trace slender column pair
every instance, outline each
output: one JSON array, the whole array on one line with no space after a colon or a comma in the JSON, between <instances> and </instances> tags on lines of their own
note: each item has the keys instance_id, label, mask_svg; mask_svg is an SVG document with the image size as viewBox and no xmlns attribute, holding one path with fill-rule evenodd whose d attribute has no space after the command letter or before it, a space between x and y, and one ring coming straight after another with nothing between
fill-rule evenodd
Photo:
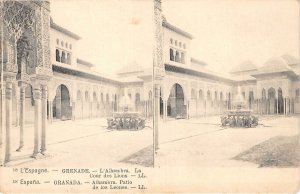
<instances>
[{"instance_id":1,"label":"slender column pair","mask_svg":"<svg viewBox=\"0 0 300 194\"><path fill-rule=\"evenodd\" d=\"M10 81L6 81L5 94L5 114L6 118L5 121L6 132L5 141L5 149L4 164L10 162L11 158L11 143L10 139L12 120L12 82Z\"/></svg>"},{"instance_id":2,"label":"slender column pair","mask_svg":"<svg viewBox=\"0 0 300 194\"><path fill-rule=\"evenodd\" d=\"M15 151L21 151L24 146L24 132L25 116L25 92L26 84L20 82L19 84L20 90L20 96L19 115L19 119L20 135L20 139L19 148Z\"/></svg>"},{"instance_id":3,"label":"slender column pair","mask_svg":"<svg viewBox=\"0 0 300 194\"><path fill-rule=\"evenodd\" d=\"M19 119L20 113L19 115L20 111L20 100L19 102L20 97L20 93L18 91L16 86L15 89L16 87L15 96L15 102L13 100L13 103L15 103L16 113L15 116L15 127L18 127L19 126L20 118Z\"/></svg>"},{"instance_id":4,"label":"slender column pair","mask_svg":"<svg viewBox=\"0 0 300 194\"><path fill-rule=\"evenodd\" d=\"M35 114L34 133L34 147L32 157L35 158L39 152L44 155L46 150L46 138L47 118L47 86L45 85L41 85L41 89L38 87L35 88L34 91L35 106L34 110ZM38 144L40 143L39 136L39 132L40 120L41 120L41 128L42 126L41 133L41 146ZM41 119L40 119L40 115L41 115Z\"/></svg>"},{"instance_id":5,"label":"slender column pair","mask_svg":"<svg viewBox=\"0 0 300 194\"><path fill-rule=\"evenodd\" d=\"M279 110L279 98L277 98L276 101L276 113L278 116Z\"/></svg>"},{"instance_id":6,"label":"slender column pair","mask_svg":"<svg viewBox=\"0 0 300 194\"><path fill-rule=\"evenodd\" d=\"M53 101L48 101L48 108L49 112L48 110L49 117L50 118L48 118L50 123L54 122L53 121Z\"/></svg>"}]
</instances>

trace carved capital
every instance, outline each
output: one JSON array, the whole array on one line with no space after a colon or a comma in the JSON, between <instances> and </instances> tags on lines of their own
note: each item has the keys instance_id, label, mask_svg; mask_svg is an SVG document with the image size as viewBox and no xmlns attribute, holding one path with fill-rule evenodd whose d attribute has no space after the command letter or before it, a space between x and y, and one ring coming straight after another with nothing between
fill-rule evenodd
<instances>
[{"instance_id":1,"label":"carved capital","mask_svg":"<svg viewBox=\"0 0 300 194\"><path fill-rule=\"evenodd\" d=\"M47 99L48 88L47 85L41 85L42 97L42 99Z\"/></svg>"},{"instance_id":2,"label":"carved capital","mask_svg":"<svg viewBox=\"0 0 300 194\"><path fill-rule=\"evenodd\" d=\"M40 88L36 87L37 88L34 88L33 92L33 96L34 100L38 100L41 99L41 92Z\"/></svg>"},{"instance_id":3,"label":"carved capital","mask_svg":"<svg viewBox=\"0 0 300 194\"><path fill-rule=\"evenodd\" d=\"M5 92L6 98L7 100L11 100L12 98L12 82L11 81L7 81L5 85Z\"/></svg>"},{"instance_id":4,"label":"carved capital","mask_svg":"<svg viewBox=\"0 0 300 194\"><path fill-rule=\"evenodd\" d=\"M3 80L6 82L13 82L17 79L15 79L16 73L12 72L4 72L3 75Z\"/></svg>"},{"instance_id":5,"label":"carved capital","mask_svg":"<svg viewBox=\"0 0 300 194\"><path fill-rule=\"evenodd\" d=\"M3 65L4 69L4 72L8 72L17 73L18 69L18 68L17 64L11 63L4 63L4 67Z\"/></svg>"},{"instance_id":6,"label":"carved capital","mask_svg":"<svg viewBox=\"0 0 300 194\"><path fill-rule=\"evenodd\" d=\"M27 87L28 83L29 82L19 81L18 82L18 87L22 89L25 89Z\"/></svg>"},{"instance_id":7,"label":"carved capital","mask_svg":"<svg viewBox=\"0 0 300 194\"><path fill-rule=\"evenodd\" d=\"M25 89L26 87L25 86L21 86L20 89L20 100L24 100L25 98Z\"/></svg>"},{"instance_id":8,"label":"carved capital","mask_svg":"<svg viewBox=\"0 0 300 194\"><path fill-rule=\"evenodd\" d=\"M26 73L18 73L16 77L16 78L19 82L28 83L29 83L30 79L29 75Z\"/></svg>"}]
</instances>

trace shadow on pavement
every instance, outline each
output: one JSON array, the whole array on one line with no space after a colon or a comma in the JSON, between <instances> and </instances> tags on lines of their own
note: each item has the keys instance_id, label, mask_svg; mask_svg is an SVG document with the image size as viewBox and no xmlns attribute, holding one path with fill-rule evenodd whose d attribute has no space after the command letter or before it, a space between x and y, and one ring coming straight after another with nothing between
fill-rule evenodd
<instances>
[{"instance_id":1,"label":"shadow on pavement","mask_svg":"<svg viewBox=\"0 0 300 194\"><path fill-rule=\"evenodd\" d=\"M231 159L245 161L254 163L259 165L259 167L299 167L300 158L300 154L299 137L297 136L278 136L269 139L239 154Z\"/></svg>"},{"instance_id":2,"label":"shadow on pavement","mask_svg":"<svg viewBox=\"0 0 300 194\"><path fill-rule=\"evenodd\" d=\"M125 163L127 163L135 165L139 165L147 167L153 167L153 161L154 163L153 156L153 145L151 145L147 147L142 149L135 153L134 153L127 157L121 160L120 162Z\"/></svg>"}]
</instances>

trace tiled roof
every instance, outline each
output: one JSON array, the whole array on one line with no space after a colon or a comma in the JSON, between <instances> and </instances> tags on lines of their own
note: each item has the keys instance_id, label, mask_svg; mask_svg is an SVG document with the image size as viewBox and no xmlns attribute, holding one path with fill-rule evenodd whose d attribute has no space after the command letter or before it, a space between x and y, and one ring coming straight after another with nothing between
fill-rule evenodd
<instances>
[{"instance_id":1,"label":"tiled roof","mask_svg":"<svg viewBox=\"0 0 300 194\"><path fill-rule=\"evenodd\" d=\"M134 73L135 72L142 72L143 70L140 64L135 61L134 61L130 63L129 64L122 67L118 72L118 74Z\"/></svg>"},{"instance_id":2,"label":"tiled roof","mask_svg":"<svg viewBox=\"0 0 300 194\"><path fill-rule=\"evenodd\" d=\"M248 60L235 67L229 72L233 73L245 71L256 70L257 68L257 67L252 61Z\"/></svg>"},{"instance_id":3,"label":"tiled roof","mask_svg":"<svg viewBox=\"0 0 300 194\"><path fill-rule=\"evenodd\" d=\"M266 62L264 63L262 67L258 68L258 71L255 73L251 75L256 78L262 76L269 74L279 74L277 73L283 74L283 73L288 75L292 77L296 77L296 72L290 67L285 59L281 57L275 57L277 58L272 58Z\"/></svg>"},{"instance_id":4,"label":"tiled roof","mask_svg":"<svg viewBox=\"0 0 300 194\"><path fill-rule=\"evenodd\" d=\"M295 57L288 54L283 55L281 57L285 60L288 65L300 64L300 63L299 59L296 59Z\"/></svg>"},{"instance_id":5,"label":"tiled roof","mask_svg":"<svg viewBox=\"0 0 300 194\"><path fill-rule=\"evenodd\" d=\"M266 61L262 67L258 69L258 73L270 73L279 72L290 71L292 70L287 64L285 60L282 59L284 58L271 58L267 62Z\"/></svg>"}]
</instances>

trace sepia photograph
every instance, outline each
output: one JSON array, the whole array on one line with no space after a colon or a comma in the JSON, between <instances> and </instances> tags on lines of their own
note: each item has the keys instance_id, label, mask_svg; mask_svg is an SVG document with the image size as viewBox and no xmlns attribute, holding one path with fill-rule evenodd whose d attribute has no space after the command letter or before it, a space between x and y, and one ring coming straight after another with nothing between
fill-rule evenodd
<instances>
[{"instance_id":1,"label":"sepia photograph","mask_svg":"<svg viewBox=\"0 0 300 194\"><path fill-rule=\"evenodd\" d=\"M159 114L157 134L155 141L155 162L162 172L171 172L175 178L168 181L171 186L163 191L186 192L296 192L299 187L299 115L300 111L299 52L299 1L238 1L234 0L214 1L201 0L197 1L171 1L165 0L161 1L163 42L162 50L164 71L156 86L160 94L156 104L158 110L155 114ZM166 174L161 178L166 179L171 175ZM178 170L183 175L178 177Z\"/></svg>"},{"instance_id":2,"label":"sepia photograph","mask_svg":"<svg viewBox=\"0 0 300 194\"><path fill-rule=\"evenodd\" d=\"M295 193L299 190L300 160L299 123L300 105L299 15L299 1L294 0L111 0L0 0L1 75L0 94L0 193L22 192L37 193L53 192L85 193L89 192L118 193L265 193Z\"/></svg>"},{"instance_id":3,"label":"sepia photograph","mask_svg":"<svg viewBox=\"0 0 300 194\"><path fill-rule=\"evenodd\" d=\"M152 21L152 2L122 1L39 1L6 1L1 1L2 31L1 60L1 164L6 167L20 166L31 167L63 167L68 166L77 167L122 166L139 165L145 167L153 167L153 139L152 120L153 116L152 103L152 38L153 25L149 26Z\"/></svg>"}]
</instances>

